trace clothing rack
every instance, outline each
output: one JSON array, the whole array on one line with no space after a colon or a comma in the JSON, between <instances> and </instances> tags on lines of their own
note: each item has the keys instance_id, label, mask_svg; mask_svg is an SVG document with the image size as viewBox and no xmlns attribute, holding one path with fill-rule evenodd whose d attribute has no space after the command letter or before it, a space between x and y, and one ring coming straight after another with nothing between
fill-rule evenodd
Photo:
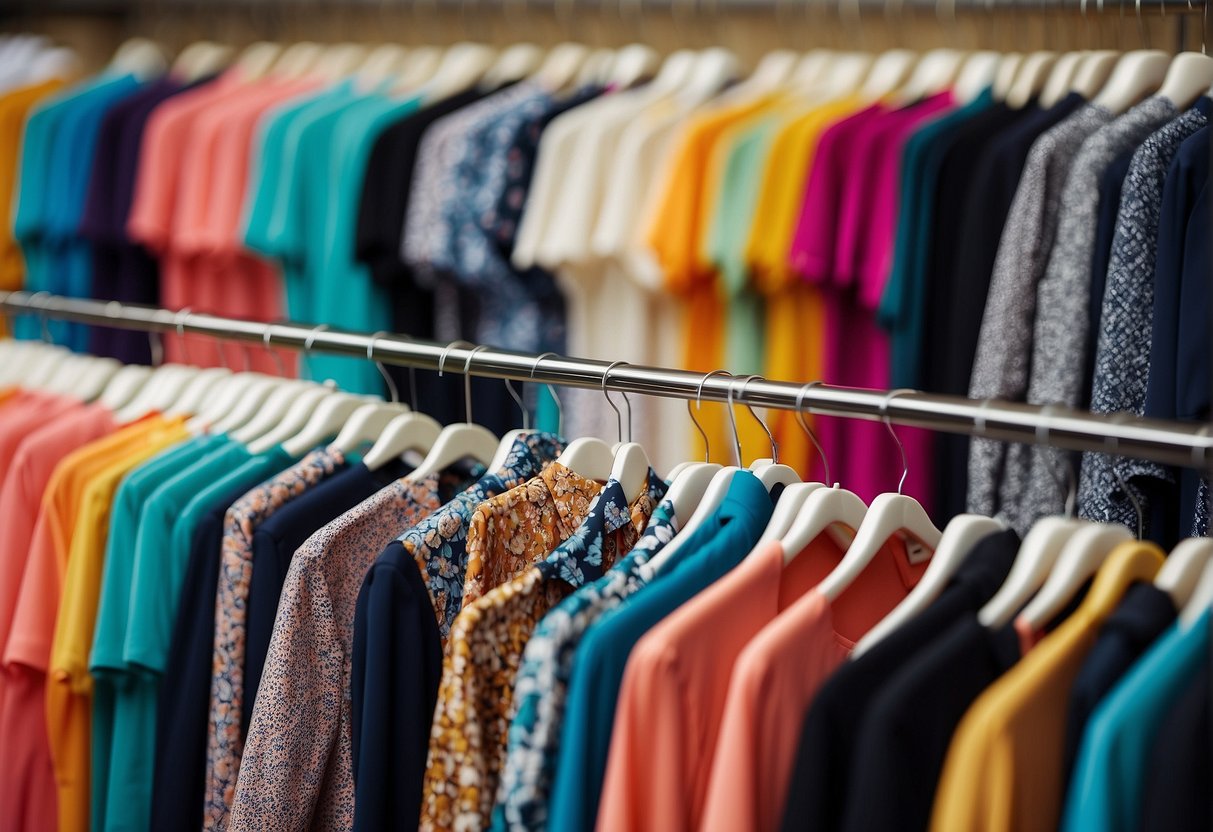
<instances>
[{"instance_id":1,"label":"clothing rack","mask_svg":"<svg viewBox=\"0 0 1213 832\"><path fill-rule=\"evenodd\" d=\"M908 390L886 391L719 375L707 376L682 370L555 356L542 356L475 346L453 346L386 333L362 333L292 322L265 323L148 306L72 298L44 293L0 292L0 311L141 331L189 333L300 350L362 357L390 364L432 370L448 372L471 375L685 399L695 399L874 420L1005 441L1027 443L1075 451L1102 451L1178 466L1213 471L1213 438L1208 424L1139 418L1128 414L1098 415L1066 408L970 399Z\"/></svg>"}]
</instances>

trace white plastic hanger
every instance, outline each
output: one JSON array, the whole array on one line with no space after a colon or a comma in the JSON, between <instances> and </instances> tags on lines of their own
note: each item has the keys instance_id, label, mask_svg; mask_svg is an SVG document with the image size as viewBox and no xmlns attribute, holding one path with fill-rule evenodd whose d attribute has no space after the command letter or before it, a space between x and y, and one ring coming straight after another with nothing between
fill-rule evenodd
<instances>
[{"instance_id":1,"label":"white plastic hanger","mask_svg":"<svg viewBox=\"0 0 1213 832\"><path fill-rule=\"evenodd\" d=\"M257 434L254 430L262 427L261 419L256 418L232 436L246 445L250 453L257 455L268 451L298 434L310 420L313 412L328 398L336 394L330 387L308 385L297 396L290 400L285 413L280 419L271 423L271 427L265 432Z\"/></svg>"},{"instance_id":2,"label":"white plastic hanger","mask_svg":"<svg viewBox=\"0 0 1213 832\"><path fill-rule=\"evenodd\" d=\"M107 383L98 400L101 405L112 412L117 411L133 400L141 388L146 384L153 372L150 367L138 365L125 365L117 370Z\"/></svg>"},{"instance_id":3,"label":"white plastic hanger","mask_svg":"<svg viewBox=\"0 0 1213 832\"><path fill-rule=\"evenodd\" d=\"M1049 74L1048 78L1038 97L1039 106L1046 109L1055 105L1071 90L1077 73L1085 57L1084 53L1079 51L1071 51L1062 54L1057 60Z\"/></svg>"},{"instance_id":4,"label":"white plastic hanger","mask_svg":"<svg viewBox=\"0 0 1213 832\"><path fill-rule=\"evenodd\" d=\"M268 74L284 79L296 79L304 77L313 72L324 53L324 47L314 42L301 41L286 47L274 62Z\"/></svg>"},{"instance_id":5,"label":"white plastic hanger","mask_svg":"<svg viewBox=\"0 0 1213 832\"><path fill-rule=\"evenodd\" d=\"M613 450L614 454L608 478L620 482L629 503L633 502L643 494L648 484L648 477L651 466L648 456L641 445L631 441L631 407L626 393L621 393L628 408L627 422L628 426L626 443L623 437L623 418L618 408L610 398L607 388L610 372L616 366L628 363L623 361L615 361L604 370L601 389L609 405L616 412L619 442Z\"/></svg>"},{"instance_id":6,"label":"white plastic hanger","mask_svg":"<svg viewBox=\"0 0 1213 832\"><path fill-rule=\"evenodd\" d=\"M310 417L298 433L281 442L284 451L292 457L299 458L314 448L339 434L352 415L373 400L368 397L356 396L348 393L334 392L322 400L312 412ZM377 402L372 405L386 407L386 403ZM250 451L256 446L250 445Z\"/></svg>"},{"instance_id":7,"label":"white plastic hanger","mask_svg":"<svg viewBox=\"0 0 1213 832\"><path fill-rule=\"evenodd\" d=\"M773 541L780 540L788 532L810 495L817 490L826 487L821 483L811 483L799 482L787 485L778 500L767 526L754 547L755 550Z\"/></svg>"},{"instance_id":8,"label":"white plastic hanger","mask_svg":"<svg viewBox=\"0 0 1213 832\"><path fill-rule=\"evenodd\" d=\"M1000 102L1004 101L1012 86L1024 59L1024 55L1017 53L1003 53L992 86L992 92L994 100Z\"/></svg>"},{"instance_id":9,"label":"white plastic hanger","mask_svg":"<svg viewBox=\"0 0 1213 832\"><path fill-rule=\"evenodd\" d=\"M1022 542L1007 578L997 592L979 612L978 617L982 625L991 628L1004 626L1028 602L1047 579L1067 541L1080 529L1090 524L1066 517L1046 517L1038 521L1031 529Z\"/></svg>"},{"instance_id":10,"label":"white plastic hanger","mask_svg":"<svg viewBox=\"0 0 1213 832\"><path fill-rule=\"evenodd\" d=\"M200 412L208 399L215 391L218 383L231 377L231 372L225 368L206 368L197 372L192 380L172 407L166 411L166 416L191 416Z\"/></svg>"},{"instance_id":11,"label":"white plastic hanger","mask_svg":"<svg viewBox=\"0 0 1213 832\"><path fill-rule=\"evenodd\" d=\"M478 83L492 65L497 53L491 48L480 44L468 43L459 43L447 48L434 74L419 91L430 102L440 101L469 88Z\"/></svg>"},{"instance_id":12,"label":"white plastic hanger","mask_svg":"<svg viewBox=\"0 0 1213 832\"><path fill-rule=\"evenodd\" d=\"M373 334L368 341L367 358L374 363L387 384L390 395L390 402L373 401L364 404L353 411L344 422L331 445L347 454L367 443L374 443L391 421L404 412L408 412L409 408L399 402L399 396L396 384L381 362L375 359L374 350L377 341L385 332Z\"/></svg>"},{"instance_id":13,"label":"white plastic hanger","mask_svg":"<svg viewBox=\"0 0 1213 832\"><path fill-rule=\"evenodd\" d=\"M966 104L971 102L994 82L1001 60L1000 52L988 51L974 51L964 61L953 86L954 97L961 104Z\"/></svg>"},{"instance_id":14,"label":"white plastic hanger","mask_svg":"<svg viewBox=\"0 0 1213 832\"><path fill-rule=\"evenodd\" d=\"M817 588L830 602L834 601L852 584L887 542L895 536L905 537L933 552L938 546L942 533L934 524L919 501L900 493L908 473L908 459L903 445L888 417L888 408L893 398L903 391L895 390L888 394L882 407L885 426L896 442L903 462L903 469L897 492L882 494L873 500L841 562L820 583ZM909 560L915 561L912 553Z\"/></svg>"},{"instance_id":15,"label":"white plastic hanger","mask_svg":"<svg viewBox=\"0 0 1213 832\"><path fill-rule=\"evenodd\" d=\"M354 43L338 43L324 48L322 53L311 69L311 73L329 82L334 82L348 77L361 67L367 59L368 51L366 46Z\"/></svg>"},{"instance_id":16,"label":"white plastic hanger","mask_svg":"<svg viewBox=\"0 0 1213 832\"><path fill-rule=\"evenodd\" d=\"M77 371L61 389L56 388L55 392L59 392L66 396L86 403L91 402L101 395L109 381L122 365L116 359L77 355Z\"/></svg>"},{"instance_id":17,"label":"white plastic hanger","mask_svg":"<svg viewBox=\"0 0 1213 832\"><path fill-rule=\"evenodd\" d=\"M180 365L163 365L158 368L132 401L114 414L115 421L121 425L129 424L155 412L165 412L173 406L194 376L198 372L197 368Z\"/></svg>"},{"instance_id":18,"label":"white plastic hanger","mask_svg":"<svg viewBox=\"0 0 1213 832\"><path fill-rule=\"evenodd\" d=\"M529 71L533 80L547 90L553 92L565 89L572 85L591 54L589 48L580 43L566 42L552 47Z\"/></svg>"},{"instance_id":19,"label":"white plastic hanger","mask_svg":"<svg viewBox=\"0 0 1213 832\"><path fill-rule=\"evenodd\" d=\"M1208 93L1213 83L1213 57L1197 52L1183 52L1173 58L1160 88L1155 94L1172 102L1179 110L1186 109L1202 95Z\"/></svg>"},{"instance_id":20,"label":"white plastic hanger","mask_svg":"<svg viewBox=\"0 0 1213 832\"><path fill-rule=\"evenodd\" d=\"M630 44L618 50L607 76L607 82L618 88L625 89L633 86L645 78L652 77L660 64L660 57L656 51L650 47L642 44Z\"/></svg>"},{"instance_id":21,"label":"white plastic hanger","mask_svg":"<svg viewBox=\"0 0 1213 832\"><path fill-rule=\"evenodd\" d=\"M282 45L276 43L264 41L254 43L242 50L235 63L235 67L241 76L249 80L256 80L267 75L283 51Z\"/></svg>"},{"instance_id":22,"label":"white plastic hanger","mask_svg":"<svg viewBox=\"0 0 1213 832\"><path fill-rule=\"evenodd\" d=\"M1005 99L1008 106L1017 109L1024 107L1043 89L1058 58L1054 52L1040 51L1029 54L1023 62L1014 82Z\"/></svg>"},{"instance_id":23,"label":"white plastic hanger","mask_svg":"<svg viewBox=\"0 0 1213 832\"><path fill-rule=\"evenodd\" d=\"M1104 107L1115 115L1121 114L1159 89L1166 77L1171 57L1162 50L1138 50L1123 55L1117 63L1110 77L1094 100L1095 104Z\"/></svg>"},{"instance_id":24,"label":"white plastic hanger","mask_svg":"<svg viewBox=\"0 0 1213 832\"><path fill-rule=\"evenodd\" d=\"M779 485L786 486L801 483L800 475L791 467L778 462L778 449L773 435L766 423L761 419L750 405L746 404L746 408L752 417L759 425L768 438L772 453L772 457L757 460L750 468L758 477L765 489L769 492ZM743 396L746 386L753 380L763 378L758 375L749 375L743 379L738 394ZM727 403L731 413L733 405L733 389L730 383ZM740 456L740 445L737 452Z\"/></svg>"},{"instance_id":25,"label":"white plastic hanger","mask_svg":"<svg viewBox=\"0 0 1213 832\"><path fill-rule=\"evenodd\" d=\"M965 56L959 49L933 49L924 54L915 66L911 75L903 87L896 92L897 99L909 104L948 88L957 76Z\"/></svg>"},{"instance_id":26,"label":"white plastic hanger","mask_svg":"<svg viewBox=\"0 0 1213 832\"><path fill-rule=\"evenodd\" d=\"M1091 578L1110 553L1118 544L1134 539L1128 529L1118 524L1089 524L1074 532L1059 554L1055 565L1044 584L1019 616L1033 631L1038 631L1059 614L1077 594L1087 580Z\"/></svg>"},{"instance_id":27,"label":"white plastic hanger","mask_svg":"<svg viewBox=\"0 0 1213 832\"><path fill-rule=\"evenodd\" d=\"M1100 50L1085 53L1075 73L1070 91L1078 94L1089 100L1093 100L1107 82L1121 57L1121 53L1111 50Z\"/></svg>"},{"instance_id":28,"label":"white plastic hanger","mask_svg":"<svg viewBox=\"0 0 1213 832\"><path fill-rule=\"evenodd\" d=\"M490 88L516 81L536 72L544 60L544 51L533 43L518 43L509 46L502 50L483 75L481 83Z\"/></svg>"},{"instance_id":29,"label":"white plastic hanger","mask_svg":"<svg viewBox=\"0 0 1213 832\"><path fill-rule=\"evenodd\" d=\"M373 87L391 78L402 69L408 52L405 48L395 44L383 44L370 50L357 69L356 73L360 81L369 87Z\"/></svg>"},{"instance_id":30,"label":"white plastic hanger","mask_svg":"<svg viewBox=\"0 0 1213 832\"><path fill-rule=\"evenodd\" d=\"M443 470L462 459L469 458L487 464L494 457L500 440L485 428L472 422L470 371L471 360L478 348L474 347L467 356L464 367L465 422L444 427L427 455L412 473L407 478L411 480L417 480ZM443 375L446 358L453 346L462 342L456 341L446 347L439 359L439 375Z\"/></svg>"},{"instance_id":31,"label":"white plastic hanger","mask_svg":"<svg viewBox=\"0 0 1213 832\"><path fill-rule=\"evenodd\" d=\"M1198 581L1187 602L1179 612L1179 622L1182 627L1190 629L1213 604L1213 563L1209 563L1203 570Z\"/></svg>"},{"instance_id":32,"label":"white plastic hanger","mask_svg":"<svg viewBox=\"0 0 1213 832\"><path fill-rule=\"evenodd\" d=\"M670 501L674 508L674 515L681 521L692 516L698 506L716 474L721 468L720 464L703 462L691 462L676 475L671 474L671 485L667 492L665 499Z\"/></svg>"},{"instance_id":33,"label":"white plastic hanger","mask_svg":"<svg viewBox=\"0 0 1213 832\"><path fill-rule=\"evenodd\" d=\"M188 82L195 81L210 74L217 72L230 62L233 52L231 47L215 43L211 41L201 40L189 45L179 53L172 66L171 73L175 76Z\"/></svg>"},{"instance_id":34,"label":"white plastic hanger","mask_svg":"<svg viewBox=\"0 0 1213 832\"><path fill-rule=\"evenodd\" d=\"M830 77L832 65L839 54L832 50L822 49L811 49L801 56L788 81L789 87L805 91L811 90L822 84Z\"/></svg>"},{"instance_id":35,"label":"white plastic hanger","mask_svg":"<svg viewBox=\"0 0 1213 832\"><path fill-rule=\"evenodd\" d=\"M790 50L774 50L764 55L752 73L738 84L727 89L718 96L718 100L721 105L730 106L757 99L773 93L787 84L795 69L800 57L797 53ZM715 72L711 72L703 79L709 83L717 83ZM697 68L697 75L703 70ZM712 66L705 64L705 69Z\"/></svg>"},{"instance_id":36,"label":"white plastic hanger","mask_svg":"<svg viewBox=\"0 0 1213 832\"><path fill-rule=\"evenodd\" d=\"M241 427L257 413L272 391L284 384L284 380L257 373L237 373L229 379L216 394L213 400L196 416L187 423L187 429L195 433L205 432L226 433Z\"/></svg>"},{"instance_id":37,"label":"white plastic hanger","mask_svg":"<svg viewBox=\"0 0 1213 832\"><path fill-rule=\"evenodd\" d=\"M1168 556L1156 576L1154 584L1157 588L1170 596L1177 609L1183 609L1193 594L1208 564L1213 563L1213 538L1189 538L1180 542Z\"/></svg>"},{"instance_id":38,"label":"white plastic hanger","mask_svg":"<svg viewBox=\"0 0 1213 832\"><path fill-rule=\"evenodd\" d=\"M442 64L445 51L437 47L429 46L409 48L397 73L394 87L395 91L402 93L411 93L429 82L437 73Z\"/></svg>"},{"instance_id":39,"label":"white plastic hanger","mask_svg":"<svg viewBox=\"0 0 1213 832\"><path fill-rule=\"evenodd\" d=\"M905 49L891 49L883 52L870 62L870 68L859 90L859 94L866 100L874 101L892 94L904 84L910 76L919 60L919 56L916 52ZM859 53L850 53L846 56L840 56L836 65L844 63L844 60Z\"/></svg>"},{"instance_id":40,"label":"white plastic hanger","mask_svg":"<svg viewBox=\"0 0 1213 832\"><path fill-rule=\"evenodd\" d=\"M110 67L115 70L132 74L142 79L150 79L163 74L168 66L166 58L159 45L147 38L135 37L125 41L119 46L110 62Z\"/></svg>"},{"instance_id":41,"label":"white plastic hanger","mask_svg":"<svg viewBox=\"0 0 1213 832\"><path fill-rule=\"evenodd\" d=\"M530 432L530 417L523 401L508 380L504 381L508 391L518 405L523 417L523 428L506 433L500 442L496 453L488 466L488 471L495 472L503 468L515 444ZM556 430L556 436L561 435L563 424L563 408L556 390L550 383L546 386L556 406L558 414ZM537 356L530 374L532 379L542 360L550 356L555 357L556 353L546 352Z\"/></svg>"},{"instance_id":42,"label":"white plastic hanger","mask_svg":"<svg viewBox=\"0 0 1213 832\"><path fill-rule=\"evenodd\" d=\"M378 471L393 460L398 459L410 450L427 453L432 449L442 432L442 426L430 416L419 412L412 411L395 416L384 428L372 447L363 457L363 463L371 471Z\"/></svg>"},{"instance_id":43,"label":"white plastic hanger","mask_svg":"<svg viewBox=\"0 0 1213 832\"><path fill-rule=\"evenodd\" d=\"M863 636L852 651L851 658L855 658L920 614L941 595L949 582L982 539L1005 529L1005 525L997 520L979 515L963 514L955 517L948 523L927 568L914 588L897 606Z\"/></svg>"}]
</instances>

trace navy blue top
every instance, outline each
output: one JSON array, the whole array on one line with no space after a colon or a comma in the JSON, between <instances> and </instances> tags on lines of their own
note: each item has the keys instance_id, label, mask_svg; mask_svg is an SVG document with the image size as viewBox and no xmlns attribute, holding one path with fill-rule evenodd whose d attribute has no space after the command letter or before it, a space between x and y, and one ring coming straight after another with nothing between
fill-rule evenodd
<instances>
[{"instance_id":1,"label":"navy blue top","mask_svg":"<svg viewBox=\"0 0 1213 832\"><path fill-rule=\"evenodd\" d=\"M1187 223L1185 251L1182 276L1176 362L1176 416L1181 419L1207 420L1209 415L1210 373L1210 332L1208 314L1210 308L1209 289L1209 276L1213 271L1209 248L1209 230L1211 226L1209 184L1207 180L1201 189ZM1184 518L1191 518L1194 507L1198 516L1207 516L1207 511L1201 511L1198 502L1200 476L1196 469L1183 469L1180 478L1180 504Z\"/></svg>"},{"instance_id":2,"label":"navy blue top","mask_svg":"<svg viewBox=\"0 0 1213 832\"><path fill-rule=\"evenodd\" d=\"M1138 828L1147 832L1192 832L1213 828L1213 803L1209 796L1209 783L1213 781L1213 722L1210 703L1212 696L1210 664L1206 661L1187 684L1185 690L1157 727L1147 766Z\"/></svg>"},{"instance_id":3,"label":"navy blue top","mask_svg":"<svg viewBox=\"0 0 1213 832\"><path fill-rule=\"evenodd\" d=\"M783 818L783 830L838 829L844 815L848 781L851 777L860 725L871 704L892 677L926 650L962 616L976 613L997 591L1009 572L1021 542L1013 529L983 537L939 596L928 608L854 660L843 664L821 687L805 717Z\"/></svg>"},{"instance_id":4,"label":"navy blue top","mask_svg":"<svg viewBox=\"0 0 1213 832\"><path fill-rule=\"evenodd\" d=\"M1177 612L1169 595L1151 584L1135 584L1129 588L1113 613L1100 628L1097 639L1084 660L1070 693L1066 725L1064 774L1067 785L1073 771L1087 723L1098 704L1130 667L1175 620Z\"/></svg>"},{"instance_id":5,"label":"navy blue top","mask_svg":"<svg viewBox=\"0 0 1213 832\"><path fill-rule=\"evenodd\" d=\"M1133 156L1138 148L1133 147L1116 157L1101 176L1098 188L1098 209L1095 242L1092 254L1091 276L1088 304L1089 325L1084 360L1084 376L1080 406L1088 408L1094 370L1094 365L1108 269L1123 185Z\"/></svg>"},{"instance_id":6,"label":"navy blue top","mask_svg":"<svg viewBox=\"0 0 1213 832\"><path fill-rule=\"evenodd\" d=\"M420 813L431 723L437 702L443 662L441 635L425 582L412 556L400 541L393 541L380 556L360 588L354 623L356 649L353 658L352 688L353 770L357 792L354 830L414 829ZM360 742L364 728L369 733L386 727L390 735L375 742Z\"/></svg>"},{"instance_id":7,"label":"navy blue top","mask_svg":"<svg viewBox=\"0 0 1213 832\"><path fill-rule=\"evenodd\" d=\"M344 467L280 507L253 531L252 573L248 599L245 671L245 696L242 713L242 728L247 733L271 639L280 596L294 553L314 532L409 472L410 468L402 462L395 461L372 473L361 461Z\"/></svg>"},{"instance_id":8,"label":"navy blue top","mask_svg":"<svg viewBox=\"0 0 1213 832\"><path fill-rule=\"evenodd\" d=\"M151 829L192 829L201 827L207 754L207 746L215 619L214 612L226 510L249 490L246 485L224 495L209 508L196 527L172 636L166 670L161 681L157 714L156 750L152 798Z\"/></svg>"}]
</instances>

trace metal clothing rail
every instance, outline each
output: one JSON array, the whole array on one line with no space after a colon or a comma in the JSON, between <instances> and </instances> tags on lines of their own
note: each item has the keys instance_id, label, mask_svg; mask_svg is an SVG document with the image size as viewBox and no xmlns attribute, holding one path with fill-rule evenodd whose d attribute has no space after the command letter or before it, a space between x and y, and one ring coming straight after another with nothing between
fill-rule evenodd
<instances>
[{"instance_id":1,"label":"metal clothing rail","mask_svg":"<svg viewBox=\"0 0 1213 832\"><path fill-rule=\"evenodd\" d=\"M1102 451L1179 466L1213 471L1213 437L1208 424L1146 419L1126 414L1099 415L1063 408L903 391L875 390L716 375L709 376L682 370L555 356L540 356L491 348L456 347L385 333L369 334L291 322L266 323L124 303L68 298L47 293L0 292L0 310L124 329L195 334L288 348L367 358L396 365L436 371L445 352L447 372L461 373L466 365L471 375L679 398L723 402L889 422L947 432L1081 451Z\"/></svg>"}]
</instances>

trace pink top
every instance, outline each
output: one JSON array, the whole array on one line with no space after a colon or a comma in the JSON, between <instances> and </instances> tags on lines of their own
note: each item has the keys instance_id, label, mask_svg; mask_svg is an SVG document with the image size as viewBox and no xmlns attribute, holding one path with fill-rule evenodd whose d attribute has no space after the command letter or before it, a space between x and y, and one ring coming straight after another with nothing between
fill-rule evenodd
<instances>
[{"instance_id":1,"label":"pink top","mask_svg":"<svg viewBox=\"0 0 1213 832\"><path fill-rule=\"evenodd\" d=\"M733 661L755 634L823 578L843 555L831 538L823 535L785 569L782 545L774 541L747 557L738 567L666 618L639 641L629 657L620 693L597 826L598 830L695 830L700 824L719 724L723 714Z\"/></svg>"},{"instance_id":2,"label":"pink top","mask_svg":"<svg viewBox=\"0 0 1213 832\"><path fill-rule=\"evenodd\" d=\"M700 829L706 832L740 832L778 829L800 733L797 729L818 688L851 651L855 642L905 597L925 571L928 561L910 564L902 541L893 541L882 549L846 590L832 604L815 588L809 591L753 638L736 660L730 681L725 710L718 736Z\"/></svg>"},{"instance_id":3,"label":"pink top","mask_svg":"<svg viewBox=\"0 0 1213 832\"><path fill-rule=\"evenodd\" d=\"M890 111L877 104L835 125L823 134L808 181L789 261L806 281L823 284L826 318L824 380L830 384L885 390L889 385L889 340L876 321L876 312L892 259L900 179L900 157L906 140L920 124L952 106L952 93L944 92L905 108ZM895 488L902 475L901 456L886 427L878 422L821 417L817 431L835 478L866 500ZM933 441L928 430L898 427L897 434L905 448L910 468L903 491L917 497L929 511Z\"/></svg>"}]
</instances>

